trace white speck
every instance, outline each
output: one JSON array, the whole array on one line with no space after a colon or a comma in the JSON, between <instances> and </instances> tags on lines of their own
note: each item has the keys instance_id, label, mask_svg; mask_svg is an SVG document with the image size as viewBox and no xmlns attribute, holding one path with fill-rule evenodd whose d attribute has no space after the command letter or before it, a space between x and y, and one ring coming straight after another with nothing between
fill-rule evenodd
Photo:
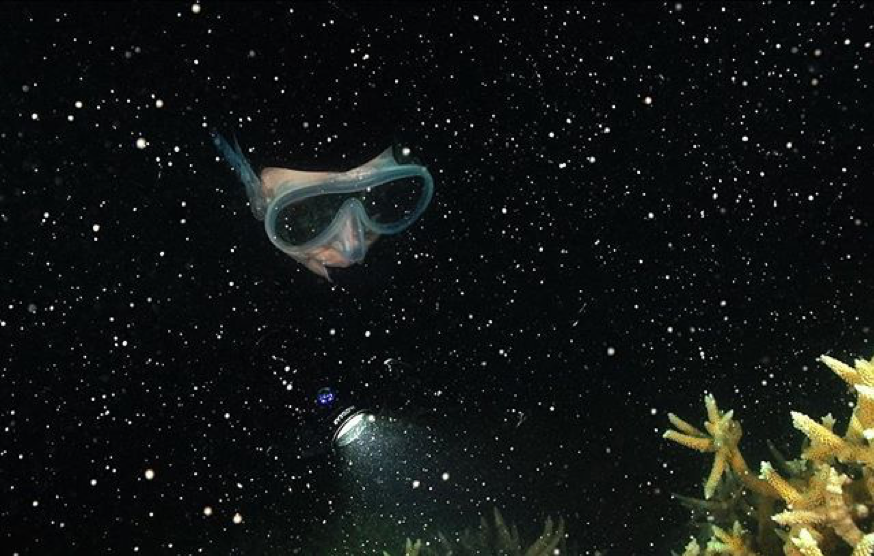
<instances>
[{"instance_id":1,"label":"white speck","mask_svg":"<svg viewBox=\"0 0 874 556\"><path fill-rule=\"evenodd\" d=\"M145 470L144 475L147 480L151 480L154 479L155 475L155 471L150 468Z\"/></svg>"},{"instance_id":2,"label":"white speck","mask_svg":"<svg viewBox=\"0 0 874 556\"><path fill-rule=\"evenodd\" d=\"M32 113L31 115L31 119L34 121L36 121L39 119L39 115L36 113Z\"/></svg>"},{"instance_id":3,"label":"white speck","mask_svg":"<svg viewBox=\"0 0 874 556\"><path fill-rule=\"evenodd\" d=\"M704 37L703 40L704 44L709 44L709 37Z\"/></svg>"},{"instance_id":4,"label":"white speck","mask_svg":"<svg viewBox=\"0 0 874 556\"><path fill-rule=\"evenodd\" d=\"M479 21L479 19L480 19L478 15L473 15L473 20L475 21Z\"/></svg>"},{"instance_id":5,"label":"white speck","mask_svg":"<svg viewBox=\"0 0 874 556\"><path fill-rule=\"evenodd\" d=\"M607 352L608 356L614 356L616 351L614 347L608 347Z\"/></svg>"},{"instance_id":6,"label":"white speck","mask_svg":"<svg viewBox=\"0 0 874 556\"><path fill-rule=\"evenodd\" d=\"M94 224L92 227L92 231L96 233L99 232L100 228L100 225L98 224Z\"/></svg>"},{"instance_id":7,"label":"white speck","mask_svg":"<svg viewBox=\"0 0 874 556\"><path fill-rule=\"evenodd\" d=\"M90 485L92 486L96 486L97 482L97 480L95 479L91 479L90 481Z\"/></svg>"},{"instance_id":8,"label":"white speck","mask_svg":"<svg viewBox=\"0 0 874 556\"><path fill-rule=\"evenodd\" d=\"M749 139L748 136L745 135L741 137L742 142L748 142Z\"/></svg>"},{"instance_id":9,"label":"white speck","mask_svg":"<svg viewBox=\"0 0 874 556\"><path fill-rule=\"evenodd\" d=\"M83 106L83 105L82 101L76 101L74 104L74 105L77 109L81 109Z\"/></svg>"},{"instance_id":10,"label":"white speck","mask_svg":"<svg viewBox=\"0 0 874 556\"><path fill-rule=\"evenodd\" d=\"M158 108L162 108L164 105L164 101L161 99L157 99L155 102L155 107Z\"/></svg>"},{"instance_id":11,"label":"white speck","mask_svg":"<svg viewBox=\"0 0 874 556\"><path fill-rule=\"evenodd\" d=\"M233 518L233 522L234 524L238 524L242 523L243 519L242 515L238 512L234 514Z\"/></svg>"},{"instance_id":12,"label":"white speck","mask_svg":"<svg viewBox=\"0 0 874 556\"><path fill-rule=\"evenodd\" d=\"M415 489L419 488L421 484L419 480L413 480L412 483L412 488Z\"/></svg>"},{"instance_id":13,"label":"white speck","mask_svg":"<svg viewBox=\"0 0 874 556\"><path fill-rule=\"evenodd\" d=\"M191 12L194 14L199 14L201 11L201 5L198 3L193 3L191 7Z\"/></svg>"},{"instance_id":14,"label":"white speck","mask_svg":"<svg viewBox=\"0 0 874 556\"><path fill-rule=\"evenodd\" d=\"M146 148L147 144L148 144L146 140L146 139L141 137L136 140L136 147L141 150Z\"/></svg>"},{"instance_id":15,"label":"white speck","mask_svg":"<svg viewBox=\"0 0 874 556\"><path fill-rule=\"evenodd\" d=\"M791 149L793 147L793 143L790 141L786 143L786 147L787 149Z\"/></svg>"},{"instance_id":16,"label":"white speck","mask_svg":"<svg viewBox=\"0 0 874 556\"><path fill-rule=\"evenodd\" d=\"M643 100L643 103L646 105L651 105L653 101L652 97L650 96L645 96Z\"/></svg>"},{"instance_id":17,"label":"white speck","mask_svg":"<svg viewBox=\"0 0 874 556\"><path fill-rule=\"evenodd\" d=\"M444 472L441 476L441 477L443 481L447 481L450 477L450 476L448 472Z\"/></svg>"},{"instance_id":18,"label":"white speck","mask_svg":"<svg viewBox=\"0 0 874 556\"><path fill-rule=\"evenodd\" d=\"M369 330L364 332L366 333L364 334L366 338L369 338L371 336L371 332Z\"/></svg>"},{"instance_id":19,"label":"white speck","mask_svg":"<svg viewBox=\"0 0 874 556\"><path fill-rule=\"evenodd\" d=\"M332 328L332 329L329 330L329 335L334 336L336 334L336 330Z\"/></svg>"},{"instance_id":20,"label":"white speck","mask_svg":"<svg viewBox=\"0 0 874 556\"><path fill-rule=\"evenodd\" d=\"M206 516L211 516L213 512L213 509L210 507L212 506L205 506L203 510L203 514Z\"/></svg>"}]
</instances>

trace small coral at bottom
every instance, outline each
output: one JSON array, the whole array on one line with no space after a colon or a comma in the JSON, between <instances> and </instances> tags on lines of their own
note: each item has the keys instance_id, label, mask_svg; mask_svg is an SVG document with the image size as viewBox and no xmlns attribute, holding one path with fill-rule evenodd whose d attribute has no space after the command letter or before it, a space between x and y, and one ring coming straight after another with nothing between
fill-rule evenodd
<instances>
[{"instance_id":1,"label":"small coral at bottom","mask_svg":"<svg viewBox=\"0 0 874 556\"><path fill-rule=\"evenodd\" d=\"M718 555L745 556L763 555L810 556L831 555L874 556L874 532L871 511L874 504L874 360L858 359L853 366L824 355L820 360L851 387L857 399L844 434L834 432L836 420L828 414L818 421L802 413L791 412L792 424L807 437L799 459L787 461L774 449L774 463L762 461L758 475L750 470L739 449L742 430L731 411L720 411L713 396L704 397L708 418L701 430L673 414L668 415L674 429L664 432L664 438L715 457L704 486L704 500L677 497L702 518L705 539L691 539L682 556Z\"/></svg>"},{"instance_id":2,"label":"small coral at bottom","mask_svg":"<svg viewBox=\"0 0 874 556\"><path fill-rule=\"evenodd\" d=\"M407 539L403 556L551 556L556 553L567 554L565 547L565 529L564 522L560 517L556 525L551 518L547 518L542 534L527 548L523 547L517 528L506 524L500 512L495 507L494 514L494 524L491 524L483 517L478 531L467 531L454 541L441 534L437 545L426 544L419 540L415 542ZM383 556L391 556L387 551Z\"/></svg>"}]
</instances>

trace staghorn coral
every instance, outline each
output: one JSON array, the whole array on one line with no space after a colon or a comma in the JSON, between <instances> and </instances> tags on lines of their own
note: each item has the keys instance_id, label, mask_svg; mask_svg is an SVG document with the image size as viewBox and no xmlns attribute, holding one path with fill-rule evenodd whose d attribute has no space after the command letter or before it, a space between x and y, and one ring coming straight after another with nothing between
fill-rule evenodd
<instances>
[{"instance_id":1,"label":"staghorn coral","mask_svg":"<svg viewBox=\"0 0 874 556\"><path fill-rule=\"evenodd\" d=\"M791 411L792 424L806 436L806 444L798 460L787 461L772 448L780 472L769 462L762 462L758 477L751 473L738 447L742 432L731 411L720 411L713 396L704 397L707 416L703 431L671 413L668 418L675 429L664 432L664 438L701 452L714 454L714 461L704 485L705 501L695 501L691 504L699 514L704 511L710 524L709 538L702 545L693 538L684 549L683 556L715 555L750 556L754 555L819 556L833 555L874 556L874 531L869 514L874 502L874 360L857 359L852 367L826 355L819 359L851 387L857 399L843 436L835 431L836 420L830 414L818 421L802 413ZM736 493L722 485L728 485L733 471L750 493ZM756 511L724 512L727 502L738 508L738 501L751 504ZM694 499L680 498L687 504Z\"/></svg>"},{"instance_id":2,"label":"staghorn coral","mask_svg":"<svg viewBox=\"0 0 874 556\"><path fill-rule=\"evenodd\" d=\"M740 424L733 419L733 411L722 413L719 409L713 395L707 395L704 400L709 420L704 424L707 434L672 413L668 415L670 422L679 430L667 430L662 437L702 452L711 452L715 455L712 467L704 486L705 499L711 498L728 465L749 489L762 494L772 495L769 485L752 474L738 448L738 443L742 435Z\"/></svg>"},{"instance_id":3,"label":"staghorn coral","mask_svg":"<svg viewBox=\"0 0 874 556\"><path fill-rule=\"evenodd\" d=\"M433 546L420 540L413 542L407 538L403 556L552 556L557 548L561 547L560 554L571 554L564 549L565 528L563 519L559 518L557 526L549 516L545 523L543 533L529 546L524 549L517 528L513 525L508 526L497 508L494 508L494 525L483 517L479 529L475 531L465 531L454 543L441 533L439 537L439 546ZM384 556L390 556L389 552L384 552Z\"/></svg>"},{"instance_id":4,"label":"staghorn coral","mask_svg":"<svg viewBox=\"0 0 874 556\"><path fill-rule=\"evenodd\" d=\"M742 484L734 473L729 468L724 475L710 499L702 499L680 495L675 493L672 496L691 512L691 524L696 532L703 538L709 536L712 523L731 523L750 520L756 516L756 510Z\"/></svg>"}]
</instances>

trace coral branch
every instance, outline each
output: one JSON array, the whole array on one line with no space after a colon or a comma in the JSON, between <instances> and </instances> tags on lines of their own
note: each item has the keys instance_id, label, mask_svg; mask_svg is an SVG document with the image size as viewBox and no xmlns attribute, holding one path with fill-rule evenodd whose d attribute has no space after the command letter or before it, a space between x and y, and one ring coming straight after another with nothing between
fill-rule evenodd
<instances>
[{"instance_id":1,"label":"coral branch","mask_svg":"<svg viewBox=\"0 0 874 556\"><path fill-rule=\"evenodd\" d=\"M685 547L684 556L710 556L721 554L749 556L757 552L771 556L818 556L846 554L852 549L852 556L874 556L874 532L866 534L863 530L872 527L871 510L874 505L874 360L857 359L851 366L826 355L819 359L851 387L856 400L844 434L836 433L835 418L828 414L818 421L800 412L790 411L793 426L804 434L808 440L799 460L786 460L772 445L772 452L781 472L777 471L769 462L761 462L759 476L751 474L738 446L743 431L730 410L722 413L712 395L705 396L707 420L701 430L671 413L668 417L674 429L664 432L664 438L703 453L713 453L714 459L705 483L705 498L717 495L714 500L696 501L683 497L677 497L692 509L698 523L705 522L712 536L704 548L694 539ZM723 477L737 477L749 491L744 491ZM747 534L744 525L756 533Z\"/></svg>"},{"instance_id":2,"label":"coral branch","mask_svg":"<svg viewBox=\"0 0 874 556\"><path fill-rule=\"evenodd\" d=\"M679 430L667 430L662 437L682 445L706 453L714 453L714 462L704 486L705 499L710 499L726 469L729 465L746 487L760 494L777 498L777 494L769 484L752 474L738 448L738 443L742 435L742 430L739 423L733 419L733 411L722 413L719 409L713 395L707 395L704 400L709 420L704 425L706 434L675 415L669 413L669 420Z\"/></svg>"}]
</instances>

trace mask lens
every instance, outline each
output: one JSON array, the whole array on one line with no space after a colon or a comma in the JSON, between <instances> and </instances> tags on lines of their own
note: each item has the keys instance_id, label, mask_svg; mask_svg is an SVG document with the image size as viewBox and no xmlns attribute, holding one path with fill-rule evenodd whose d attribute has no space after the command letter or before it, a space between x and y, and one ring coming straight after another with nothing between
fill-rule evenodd
<instances>
[{"instance_id":1,"label":"mask lens","mask_svg":"<svg viewBox=\"0 0 874 556\"><path fill-rule=\"evenodd\" d=\"M374 221L383 225L389 225L401 223L415 213L424 191L424 183L422 179L417 177L409 177L396 180L359 192L358 197L364 205L368 216Z\"/></svg>"},{"instance_id":2,"label":"mask lens","mask_svg":"<svg viewBox=\"0 0 874 556\"><path fill-rule=\"evenodd\" d=\"M332 195L328 194L309 197L288 205L278 212L276 230L280 239L287 243L295 245L301 245L313 239L326 228L330 225L348 195Z\"/></svg>"}]
</instances>

